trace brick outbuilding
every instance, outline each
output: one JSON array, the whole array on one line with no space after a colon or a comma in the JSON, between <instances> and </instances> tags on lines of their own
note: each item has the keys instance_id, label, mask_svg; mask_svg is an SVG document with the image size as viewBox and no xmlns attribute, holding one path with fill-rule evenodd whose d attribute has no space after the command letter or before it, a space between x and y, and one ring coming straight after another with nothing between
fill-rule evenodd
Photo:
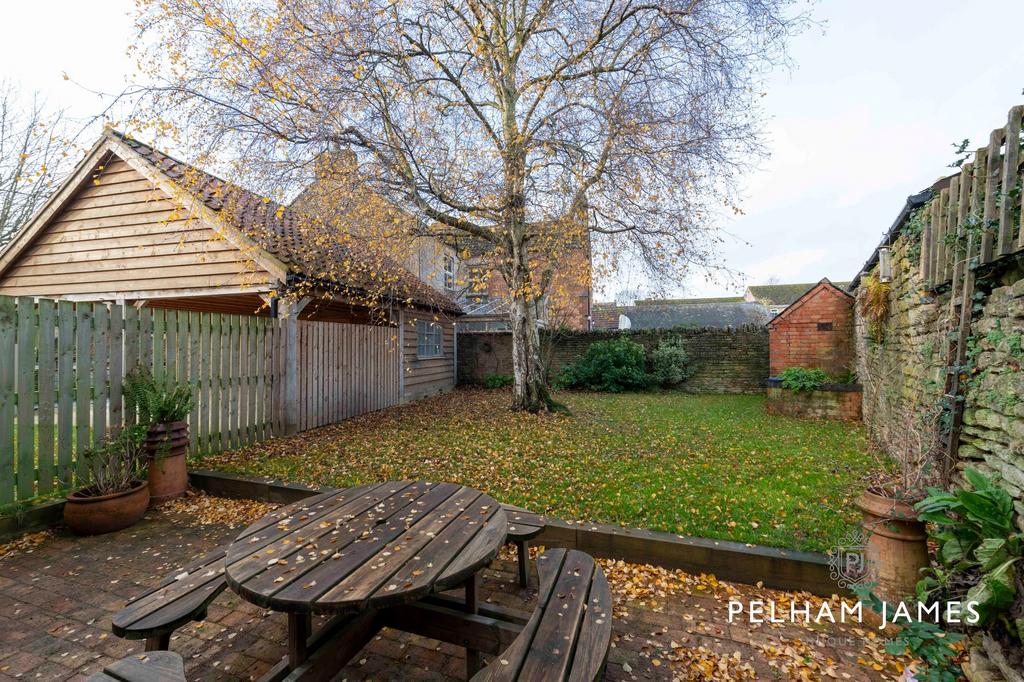
<instances>
[{"instance_id":1,"label":"brick outbuilding","mask_svg":"<svg viewBox=\"0 0 1024 682\"><path fill-rule=\"evenodd\" d=\"M823 279L769 322L770 370L771 376L777 376L784 370L791 367L818 368L833 376L844 374L854 366L855 356L853 337L854 313L854 297L833 284L827 279Z\"/></svg>"}]
</instances>

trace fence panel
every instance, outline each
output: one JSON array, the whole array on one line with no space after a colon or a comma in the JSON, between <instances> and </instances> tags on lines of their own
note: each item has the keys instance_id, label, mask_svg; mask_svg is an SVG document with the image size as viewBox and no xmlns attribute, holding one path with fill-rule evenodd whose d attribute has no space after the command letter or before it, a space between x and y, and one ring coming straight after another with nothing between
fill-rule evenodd
<instances>
[{"instance_id":1,"label":"fence panel","mask_svg":"<svg viewBox=\"0 0 1024 682\"><path fill-rule=\"evenodd\" d=\"M1024 156L1021 152L1024 141L1021 134L1024 126L1024 104L1010 109L1005 127L992 131L987 145L977 150L971 163L964 164L960 174L951 179L949 187L935 194L922 217L920 273L934 288L949 283L955 288L967 269L1024 250L1024 192L1021 188L1021 180L1024 175Z\"/></svg>"},{"instance_id":2,"label":"fence panel","mask_svg":"<svg viewBox=\"0 0 1024 682\"><path fill-rule=\"evenodd\" d=\"M123 397L123 377L141 364L160 381L189 383L196 401L190 415L190 453L205 454L252 443L284 432L285 320L247 316L94 303L0 296L0 347L14 351L0 353L0 506L87 484L91 478L83 453L117 428L138 418ZM302 320L297 323L301 428L308 429L400 403L399 374L392 328Z\"/></svg>"}]
</instances>

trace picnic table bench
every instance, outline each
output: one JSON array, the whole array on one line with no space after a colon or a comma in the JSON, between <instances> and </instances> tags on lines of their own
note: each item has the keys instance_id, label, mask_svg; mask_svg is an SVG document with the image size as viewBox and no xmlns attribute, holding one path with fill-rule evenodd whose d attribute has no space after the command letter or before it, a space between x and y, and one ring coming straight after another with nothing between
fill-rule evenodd
<instances>
[{"instance_id":1,"label":"picnic table bench","mask_svg":"<svg viewBox=\"0 0 1024 682\"><path fill-rule=\"evenodd\" d=\"M472 678L473 682L488 682L566 680L593 682L602 674L610 645L612 625L612 599L608 583L602 570L591 556L576 550L555 549L547 551L538 558L538 572L540 580L538 603L529 620L511 645L503 651L485 668Z\"/></svg>"},{"instance_id":2,"label":"picnic table bench","mask_svg":"<svg viewBox=\"0 0 1024 682\"><path fill-rule=\"evenodd\" d=\"M183 661L180 655L167 651L156 651L138 655L130 655L105 667L103 671L90 676L86 682L185 682Z\"/></svg>"},{"instance_id":3,"label":"picnic table bench","mask_svg":"<svg viewBox=\"0 0 1024 682\"><path fill-rule=\"evenodd\" d=\"M453 484L403 480L322 493L270 513L243 531L228 548L208 553L128 603L113 619L114 634L131 639L145 638L147 651L167 649L173 629L204 617L209 603L227 586L249 602L288 614L288 655L264 676L265 681L329 679L386 626L466 647L468 677L480 672L480 679L554 679L571 673L571 679L592 680L601 672L611 639L610 595L604 575L591 557L578 551L552 550L539 557L540 596L533 614L478 603L478 571L489 564L505 541L518 544L520 583L525 585L528 572L528 541L544 530L545 518L526 510L498 503L484 493ZM312 628L313 613L332 615L315 633ZM480 654L496 657L481 671ZM119 662L138 672L140 660ZM464 596L444 594L458 586Z\"/></svg>"},{"instance_id":4,"label":"picnic table bench","mask_svg":"<svg viewBox=\"0 0 1024 682\"><path fill-rule=\"evenodd\" d=\"M169 649L170 637L174 630L192 621L205 620L208 605L227 587L224 568L225 549L218 549L202 556L184 568L167 577L156 586L129 601L112 619L112 630L115 635L128 639L146 639L145 652Z\"/></svg>"},{"instance_id":5,"label":"picnic table bench","mask_svg":"<svg viewBox=\"0 0 1024 682\"><path fill-rule=\"evenodd\" d=\"M508 528L507 539L516 545L517 550L518 577L520 586L525 588L528 584L529 566L529 541L541 533L547 524L544 516L509 504L502 504L508 519Z\"/></svg>"}]
</instances>

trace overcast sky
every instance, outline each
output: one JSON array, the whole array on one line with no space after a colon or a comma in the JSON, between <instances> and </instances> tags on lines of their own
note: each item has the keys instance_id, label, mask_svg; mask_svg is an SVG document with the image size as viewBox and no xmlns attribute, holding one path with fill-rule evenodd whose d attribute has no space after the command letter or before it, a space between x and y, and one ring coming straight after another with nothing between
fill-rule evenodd
<instances>
[{"instance_id":1,"label":"overcast sky","mask_svg":"<svg viewBox=\"0 0 1024 682\"><path fill-rule=\"evenodd\" d=\"M743 283L762 283L773 277L785 282L850 279L859 269L899 211L904 200L950 170L946 166L954 157L952 143L969 137L975 147L987 142L988 132L1005 124L1007 109L1024 101L1024 47L1019 34L1024 22L1024 1L1014 0L822 0L811 11L826 26L806 32L792 43L793 70L773 74L765 101L771 158L745 180L744 216L730 220L725 227L732 236L721 254L724 264L744 273L735 287L694 278L669 290L694 296L737 292ZM24 90L40 90L53 105L68 107L74 116L86 118L102 110L102 101L81 87L107 92L120 91L131 68L124 51L135 38L130 15L132 0L39 0L6 4L0 35L0 79L15 80ZM638 277L624 271L612 287L645 285Z\"/></svg>"}]
</instances>

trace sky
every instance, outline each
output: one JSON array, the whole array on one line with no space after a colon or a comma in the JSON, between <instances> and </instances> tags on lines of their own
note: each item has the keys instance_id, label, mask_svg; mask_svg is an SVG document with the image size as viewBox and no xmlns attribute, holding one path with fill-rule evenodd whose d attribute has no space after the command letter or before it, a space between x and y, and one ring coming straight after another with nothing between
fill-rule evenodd
<instances>
[{"instance_id":1,"label":"sky","mask_svg":"<svg viewBox=\"0 0 1024 682\"><path fill-rule=\"evenodd\" d=\"M1024 101L1024 45L1019 38L1024 23L1024 2L1011 0L824 0L809 7L820 26L808 30L790 43L791 68L780 68L769 76L763 101L769 159L742 179L743 215L724 221L727 236L719 260L740 275L708 283L702 275L667 284L661 291L674 295L703 296L740 293L745 284L852 279L902 208L905 198L952 171L953 143L969 137L973 147L986 145L989 131L1005 125L1008 108ZM51 105L67 108L71 116L85 121L103 110L103 100L92 92L119 92L133 68L124 51L136 38L131 15L133 0L37 0L7 5L0 33L0 80L15 81L25 92L39 91ZM622 271L596 295L605 300L622 288L656 289L637 273Z\"/></svg>"}]
</instances>

